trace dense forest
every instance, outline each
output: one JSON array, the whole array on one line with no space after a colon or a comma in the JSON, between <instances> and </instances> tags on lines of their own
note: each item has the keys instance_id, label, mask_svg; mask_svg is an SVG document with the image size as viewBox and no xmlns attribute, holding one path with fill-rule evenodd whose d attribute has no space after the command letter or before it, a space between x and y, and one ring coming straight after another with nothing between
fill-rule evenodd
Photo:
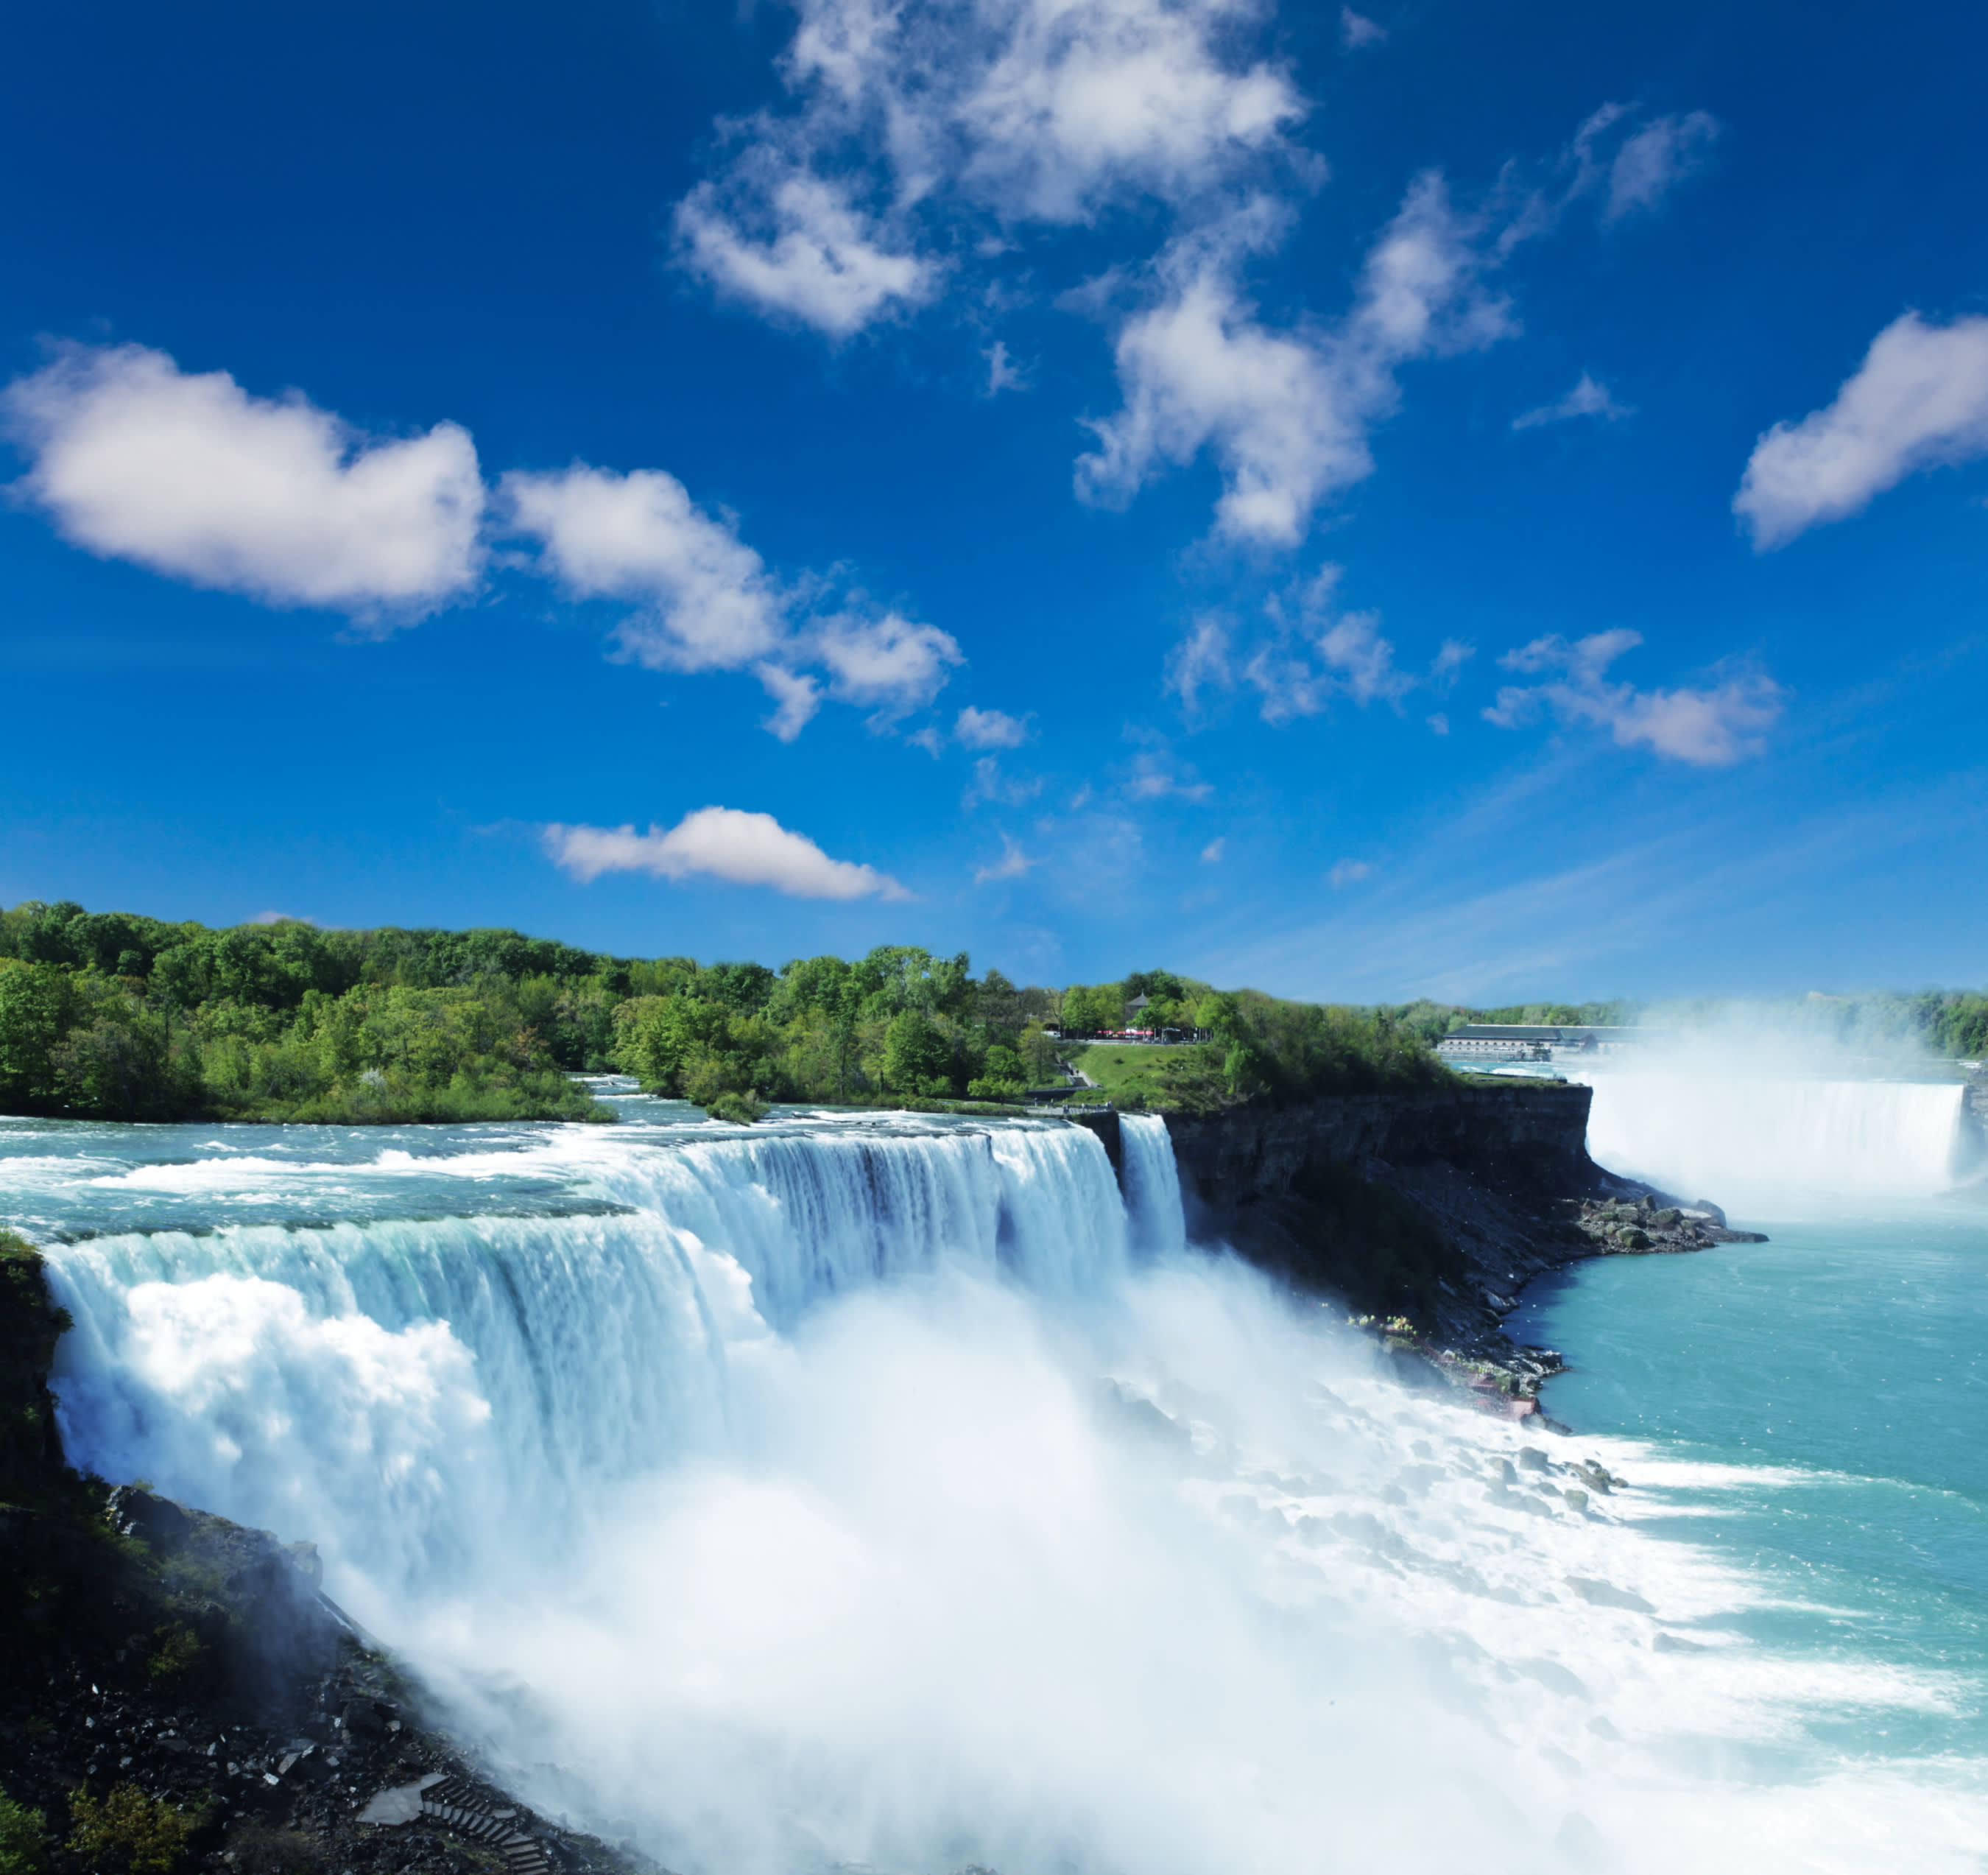
<instances>
[{"instance_id":1,"label":"dense forest","mask_svg":"<svg viewBox=\"0 0 1988 1875\"><path fill-rule=\"evenodd\" d=\"M1145 1021L1200 1030L1205 1041L1169 1051L1158 1097L1182 1105L1439 1080L1446 1076L1421 1035L1391 1014L1292 1004L1153 970L1106 985L1018 987L995 970L975 978L965 955L940 958L915 946L881 946L854 963L821 956L785 966L617 958L502 930L327 930L290 921L222 929L30 902L0 912L0 1112L119 1119L201 1118L350 1123L612 1116L569 1077L575 1072L625 1071L644 1087L742 1120L775 1101L902 1105L948 1099L1009 1102L1057 1075L1061 1034L1119 1027L1128 1000L1146 996Z\"/></svg>"},{"instance_id":2,"label":"dense forest","mask_svg":"<svg viewBox=\"0 0 1988 1875\"><path fill-rule=\"evenodd\" d=\"M968 958L887 945L852 963L832 956L793 960L778 971L758 963L617 958L505 930L328 930L292 921L221 929L29 902L0 912L0 1113L144 1120L198 1118L351 1123L613 1117L572 1075L616 1071L726 1118L749 1119L773 1102L881 1105L1013 1102L1053 1080L1081 1037L1124 1026L1127 1004L1144 997L1140 1024L1198 1034L1196 1042L1139 1054L1138 1071L1111 1085L1119 1102L1206 1108L1239 1101L1437 1084L1450 1078L1432 1045L1462 1021L1593 1022L1661 1019L1630 1004L1534 1005L1476 1011L1432 1002L1365 1010L1292 1003L1151 970L1107 984L1017 987L995 969L974 976ZM1853 1046L1909 1041L1949 1055L1988 1054L1988 995L1932 993L1762 1006L1812 1031Z\"/></svg>"}]
</instances>

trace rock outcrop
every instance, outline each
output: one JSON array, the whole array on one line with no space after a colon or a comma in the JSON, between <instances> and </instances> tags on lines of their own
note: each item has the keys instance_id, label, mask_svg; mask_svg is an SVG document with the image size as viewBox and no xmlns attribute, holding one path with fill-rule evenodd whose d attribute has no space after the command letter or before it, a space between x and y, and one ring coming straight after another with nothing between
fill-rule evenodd
<instances>
[{"instance_id":1,"label":"rock outcrop","mask_svg":"<svg viewBox=\"0 0 1988 1875\"><path fill-rule=\"evenodd\" d=\"M1513 1079L1407 1092L1327 1096L1280 1106L1252 1104L1213 1113L1166 1115L1192 1237L1227 1242L1243 1256L1373 1318L1402 1357L1408 1377L1432 1363L1458 1383L1493 1389L1521 1410L1560 1361L1551 1350L1516 1345L1501 1325L1526 1284L1539 1275L1591 1255L1690 1250L1736 1238L1715 1205L1679 1200L1595 1165L1585 1146L1591 1090L1578 1084Z\"/></svg>"}]
</instances>

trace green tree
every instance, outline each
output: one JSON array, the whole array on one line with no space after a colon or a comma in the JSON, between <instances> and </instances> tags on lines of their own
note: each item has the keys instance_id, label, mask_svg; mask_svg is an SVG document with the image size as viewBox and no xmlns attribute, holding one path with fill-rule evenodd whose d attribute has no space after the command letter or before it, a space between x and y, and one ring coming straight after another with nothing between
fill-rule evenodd
<instances>
[{"instance_id":1,"label":"green tree","mask_svg":"<svg viewBox=\"0 0 1988 1875\"><path fill-rule=\"evenodd\" d=\"M928 1096L943 1095L951 1090L952 1050L951 1040L931 1017L917 1008L904 1008L892 1018L885 1033L881 1075L886 1088L897 1094Z\"/></svg>"},{"instance_id":2,"label":"green tree","mask_svg":"<svg viewBox=\"0 0 1988 1875\"><path fill-rule=\"evenodd\" d=\"M76 997L66 973L52 965L22 963L0 959L0 1107L13 1112L41 1111L58 1099L52 1055L73 1019Z\"/></svg>"}]
</instances>

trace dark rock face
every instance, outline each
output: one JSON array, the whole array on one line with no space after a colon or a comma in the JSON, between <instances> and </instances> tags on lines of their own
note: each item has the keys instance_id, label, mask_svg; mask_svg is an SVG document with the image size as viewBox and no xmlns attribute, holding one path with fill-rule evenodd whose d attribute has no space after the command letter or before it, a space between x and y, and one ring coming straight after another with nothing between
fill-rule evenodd
<instances>
[{"instance_id":1,"label":"dark rock face","mask_svg":"<svg viewBox=\"0 0 1988 1875\"><path fill-rule=\"evenodd\" d=\"M73 1793L129 1787L195 1821L182 1867L216 1871L431 1871L477 1875L500 1866L519 1875L634 1875L653 1866L520 1809L420 1718L421 1694L318 1589L314 1554L132 1487L106 1492L71 1475L72 1502L63 1511L0 1511L0 1791L46 1816L58 1843L69 1833ZM363 1814L380 1795L421 1788L396 1822L369 1821ZM58 1847L52 1875L97 1875L91 1858ZM421 1800L429 1790L447 1792L447 1804Z\"/></svg>"},{"instance_id":2,"label":"dark rock face","mask_svg":"<svg viewBox=\"0 0 1988 1875\"><path fill-rule=\"evenodd\" d=\"M1723 1213L1702 1201L1686 1204L1597 1166L1585 1149L1591 1090L1578 1084L1513 1081L1402 1093L1330 1096L1278 1108L1244 1106L1211 1115L1168 1115L1192 1236L1227 1242L1247 1258L1378 1319L1405 1377L1416 1367L1485 1393L1487 1406L1530 1413L1540 1381L1564 1365L1553 1350L1514 1346L1500 1326L1528 1281L1590 1255L1681 1251L1750 1237L1726 1229Z\"/></svg>"},{"instance_id":3,"label":"dark rock face","mask_svg":"<svg viewBox=\"0 0 1988 1875\"><path fill-rule=\"evenodd\" d=\"M1543 1082L1325 1098L1270 1111L1246 1108L1215 1115L1168 1116L1194 1232L1229 1240L1242 1254L1308 1286L1343 1295L1357 1308L1406 1316L1454 1345L1488 1352L1506 1351L1496 1325L1532 1276L1594 1251L1570 1228L1560 1201L1627 1187L1593 1164L1584 1147L1591 1093L1584 1086Z\"/></svg>"}]
</instances>

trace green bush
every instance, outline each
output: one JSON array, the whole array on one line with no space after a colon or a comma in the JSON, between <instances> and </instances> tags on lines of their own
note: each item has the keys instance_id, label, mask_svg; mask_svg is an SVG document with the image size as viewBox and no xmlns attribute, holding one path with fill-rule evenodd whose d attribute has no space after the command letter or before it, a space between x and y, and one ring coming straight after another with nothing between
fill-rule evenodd
<instances>
[{"instance_id":1,"label":"green bush","mask_svg":"<svg viewBox=\"0 0 1988 1875\"><path fill-rule=\"evenodd\" d=\"M705 1104L705 1112L710 1119L749 1125L764 1118L768 1110L767 1105L752 1093L723 1092L715 1096Z\"/></svg>"},{"instance_id":2,"label":"green bush","mask_svg":"<svg viewBox=\"0 0 1988 1875\"><path fill-rule=\"evenodd\" d=\"M189 1812L148 1796L135 1784L117 1785L100 1800L82 1789L70 1792L69 1802L73 1825L68 1846L94 1870L129 1870L129 1875L168 1875L184 1855L189 1840L206 1819L205 1809Z\"/></svg>"},{"instance_id":3,"label":"green bush","mask_svg":"<svg viewBox=\"0 0 1988 1875\"><path fill-rule=\"evenodd\" d=\"M0 1875L40 1875L47 1868L51 1843L43 1812L30 1809L9 1798L0 1795Z\"/></svg>"}]
</instances>

